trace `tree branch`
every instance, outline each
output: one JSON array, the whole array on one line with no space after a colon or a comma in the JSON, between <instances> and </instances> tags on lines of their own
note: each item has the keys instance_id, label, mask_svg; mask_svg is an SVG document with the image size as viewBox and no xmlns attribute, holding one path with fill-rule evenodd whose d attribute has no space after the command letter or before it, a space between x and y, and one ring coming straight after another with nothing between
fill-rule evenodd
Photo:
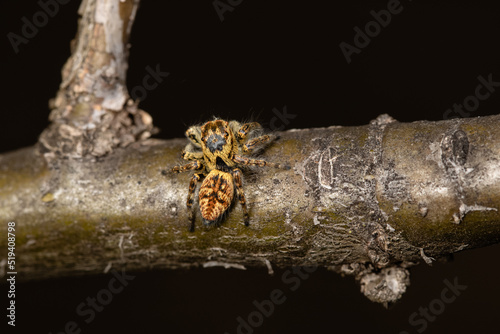
<instances>
[{"instance_id":1,"label":"tree branch","mask_svg":"<svg viewBox=\"0 0 500 334\"><path fill-rule=\"evenodd\" d=\"M77 35L71 44L72 54L64 66L62 72L62 82L55 98L50 102L52 110L49 118L52 123L39 137L39 149L49 161L61 158L80 158L88 155L101 156L111 152L116 147L124 147L135 141L147 138L156 131L149 114L137 108L137 104L129 99L125 83L128 57L128 40L135 15L139 4L138 0L119 1L115 0L83 0L79 10L80 17Z\"/></svg>"},{"instance_id":2,"label":"tree branch","mask_svg":"<svg viewBox=\"0 0 500 334\"><path fill-rule=\"evenodd\" d=\"M485 246L497 242L500 237L500 177L498 159L500 147L499 116L436 122L399 123L384 115L367 126L296 130L280 133L281 138L264 152L263 159L286 162L294 166L290 171L258 169L246 173L245 188L251 215L251 226L243 226L241 208L236 204L221 227L203 227L198 219L196 232L190 233L185 203L190 175L170 172L187 140L179 139L166 141L150 140L134 144L99 159L63 160L57 169L50 169L32 147L1 156L2 170L0 181L2 188L0 218L17 222L19 258L24 267L19 276L28 279L104 272L114 265L132 270L189 267L203 265L264 266L268 260L273 266L320 265L358 276L368 296L380 290L380 276L373 277L374 272L404 284L391 295L386 288L384 296L376 295L371 299L384 302L396 300L404 291L408 278L406 267L423 258L427 263L430 259L469 248Z\"/></svg>"}]
</instances>

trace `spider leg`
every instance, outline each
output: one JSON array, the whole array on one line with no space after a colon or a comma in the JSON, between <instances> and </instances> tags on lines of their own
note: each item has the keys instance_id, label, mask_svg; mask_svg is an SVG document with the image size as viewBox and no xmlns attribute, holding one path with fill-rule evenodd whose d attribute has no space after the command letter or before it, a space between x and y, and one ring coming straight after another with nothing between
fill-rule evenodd
<instances>
[{"instance_id":1,"label":"spider leg","mask_svg":"<svg viewBox=\"0 0 500 334\"><path fill-rule=\"evenodd\" d=\"M243 209L244 221L245 226L249 226L249 215L248 210L246 204L246 200L243 189L242 180L242 173L240 169L238 168L234 168L233 171L234 182L235 184L238 197L238 199Z\"/></svg>"},{"instance_id":2,"label":"spider leg","mask_svg":"<svg viewBox=\"0 0 500 334\"><path fill-rule=\"evenodd\" d=\"M194 174L190 181L189 186L187 201L188 214L188 218L190 222L190 232L194 232L195 228L195 218L194 209L192 208L194 200L196 186L198 182L199 182L201 178L200 174Z\"/></svg>"},{"instance_id":3,"label":"spider leg","mask_svg":"<svg viewBox=\"0 0 500 334\"><path fill-rule=\"evenodd\" d=\"M252 159L251 159L237 155L234 155L233 160L235 163L243 165L255 166L264 167L271 167L283 169L290 169L290 166L278 163L268 162L264 160Z\"/></svg>"},{"instance_id":4,"label":"spider leg","mask_svg":"<svg viewBox=\"0 0 500 334\"><path fill-rule=\"evenodd\" d=\"M262 135L264 136L257 137L250 140L244 145L243 146L243 151L247 153L249 153L259 145L266 143L272 140L273 139L271 136L267 135Z\"/></svg>"},{"instance_id":5,"label":"spider leg","mask_svg":"<svg viewBox=\"0 0 500 334\"><path fill-rule=\"evenodd\" d=\"M252 122L250 123L246 123L242 125L239 128L235 125L239 125L239 123L231 124L236 128L235 130L235 134L239 143L243 143L246 139L247 135L253 130L256 129L260 129L262 128L260 124L256 122Z\"/></svg>"},{"instance_id":6,"label":"spider leg","mask_svg":"<svg viewBox=\"0 0 500 334\"><path fill-rule=\"evenodd\" d=\"M201 128L198 126L191 126L185 133L186 137L190 140L193 145L199 148L200 146L201 148Z\"/></svg>"},{"instance_id":7,"label":"spider leg","mask_svg":"<svg viewBox=\"0 0 500 334\"><path fill-rule=\"evenodd\" d=\"M172 171L178 173L187 171L192 170L197 170L202 168L203 166L201 162L197 160L195 160L183 166L176 166L172 168Z\"/></svg>"},{"instance_id":8,"label":"spider leg","mask_svg":"<svg viewBox=\"0 0 500 334\"><path fill-rule=\"evenodd\" d=\"M203 159L204 155L203 152L199 151L199 152L187 150L187 149L182 151L182 158L185 160L196 160Z\"/></svg>"}]
</instances>

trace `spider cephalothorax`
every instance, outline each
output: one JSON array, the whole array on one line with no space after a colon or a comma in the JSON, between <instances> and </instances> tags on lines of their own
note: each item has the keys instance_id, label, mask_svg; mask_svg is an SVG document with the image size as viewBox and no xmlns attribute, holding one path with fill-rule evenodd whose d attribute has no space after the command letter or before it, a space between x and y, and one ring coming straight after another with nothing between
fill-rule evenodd
<instances>
[{"instance_id":1,"label":"spider cephalothorax","mask_svg":"<svg viewBox=\"0 0 500 334\"><path fill-rule=\"evenodd\" d=\"M289 167L276 163L272 163L262 160L250 159L243 156L251 153L258 147L271 141L272 137L268 135L261 135L262 127L256 122L241 124L236 121L217 120L207 122L202 126L192 126L186 131L186 135L190 142L182 153L182 157L186 160L193 160L184 166L175 166L172 171L179 172L191 170L196 170L190 182L187 203L191 225L190 229L194 232L194 220L195 216L192 207L197 183L205 176L199 192L199 206L204 223L208 225L219 222L233 201L235 190L243 210L245 225L249 226L249 216L242 184L242 173L238 165L265 166L288 169Z\"/></svg>"}]
</instances>

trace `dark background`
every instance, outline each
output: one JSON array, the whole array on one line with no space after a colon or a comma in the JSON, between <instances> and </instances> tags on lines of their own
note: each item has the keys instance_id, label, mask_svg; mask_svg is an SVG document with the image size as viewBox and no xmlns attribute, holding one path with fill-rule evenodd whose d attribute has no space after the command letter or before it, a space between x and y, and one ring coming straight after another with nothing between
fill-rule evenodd
<instances>
[{"instance_id":1,"label":"dark background","mask_svg":"<svg viewBox=\"0 0 500 334\"><path fill-rule=\"evenodd\" d=\"M171 74L139 104L153 116L155 125L162 129L157 138L181 137L187 126L216 116L233 119L256 119L269 128L274 108L295 115L285 129L342 125L364 125L381 113L388 113L400 121L442 120L445 111L474 93L480 75L500 82L499 59L500 13L493 1L401 1L402 9L380 33L348 64L339 47L340 42L353 43L355 25L362 29L373 18L369 11L386 9L388 1L352 1L345 3L270 1L244 1L220 20L211 1L179 1L142 1L132 32L128 81L129 91L141 84L149 66ZM141 273L88 325L75 313L76 306L106 287L111 276L61 279L17 284L17 333L60 333L68 321L75 320L84 333L236 333L238 315L245 318L255 309L253 301L267 299L273 289L282 289L287 298L254 333L362 333L369 332L398 333L403 330L416 334L420 326L410 326L409 315L440 297L444 279L454 280L468 288L428 326L425 333L488 333L497 328L500 292L498 284L500 245L458 253L452 262L436 262L432 268L423 264L411 270L412 285L399 303L387 310L363 297L353 279L320 269L315 272L293 293L281 279L282 269L270 277L265 269L244 271L219 269ZM48 122L48 100L54 96L60 82L60 70L69 55L69 42L76 34L78 0L59 7L59 12L15 53L7 38L7 32L21 33L23 15L29 19L42 8L34 1L12 1L2 4L2 105L0 127L0 153L34 144ZM493 92L470 117L498 114L500 103L500 92Z\"/></svg>"}]
</instances>

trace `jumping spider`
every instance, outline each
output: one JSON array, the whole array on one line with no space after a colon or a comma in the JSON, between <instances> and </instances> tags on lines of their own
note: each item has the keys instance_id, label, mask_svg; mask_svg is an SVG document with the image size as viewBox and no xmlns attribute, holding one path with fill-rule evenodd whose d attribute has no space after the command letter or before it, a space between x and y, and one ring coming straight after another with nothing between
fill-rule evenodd
<instances>
[{"instance_id":1,"label":"jumping spider","mask_svg":"<svg viewBox=\"0 0 500 334\"><path fill-rule=\"evenodd\" d=\"M176 173L191 170L196 171L190 181L187 202L188 213L191 224L190 231L194 231L195 214L192 208L197 183L205 176L199 192L199 206L205 225L217 224L233 202L235 189L243 209L244 225L249 226L249 216L242 184L242 172L238 166L244 165L264 167L266 166L285 169L291 168L282 164L247 158L241 155L250 154L257 148L271 141L273 137L266 135L260 135L262 131L261 125L255 122L242 124L236 121L226 121L217 119L208 122L201 126L191 126L186 132L186 137L191 141L182 152L183 159L193 161L183 166L176 166L171 170Z\"/></svg>"}]
</instances>

